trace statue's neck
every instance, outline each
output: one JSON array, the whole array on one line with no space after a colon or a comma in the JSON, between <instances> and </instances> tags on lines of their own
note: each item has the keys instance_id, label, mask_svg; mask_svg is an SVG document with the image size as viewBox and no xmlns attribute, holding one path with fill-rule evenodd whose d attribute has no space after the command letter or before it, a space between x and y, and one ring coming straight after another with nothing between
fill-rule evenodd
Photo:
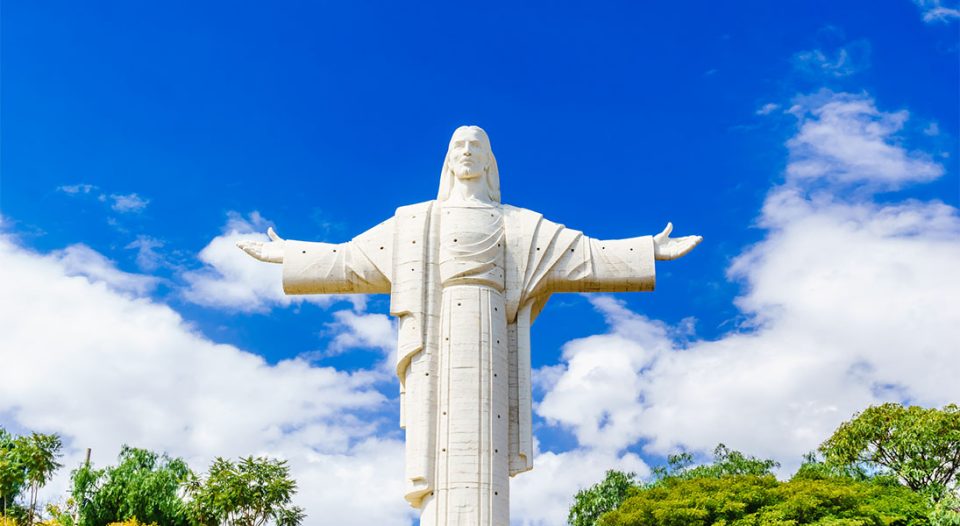
<instances>
[{"instance_id":1,"label":"statue's neck","mask_svg":"<svg viewBox=\"0 0 960 526\"><path fill-rule=\"evenodd\" d=\"M485 177L480 176L475 178L463 180L455 176L448 203L453 204L475 204L479 203L486 204L494 204L489 195Z\"/></svg>"}]
</instances>

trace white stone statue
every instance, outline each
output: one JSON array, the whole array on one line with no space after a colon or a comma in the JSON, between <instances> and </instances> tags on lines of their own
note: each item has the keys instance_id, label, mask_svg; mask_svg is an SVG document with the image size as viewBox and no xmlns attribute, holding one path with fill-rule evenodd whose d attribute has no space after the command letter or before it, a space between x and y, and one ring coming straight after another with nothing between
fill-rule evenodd
<instances>
[{"instance_id":1,"label":"white stone statue","mask_svg":"<svg viewBox=\"0 0 960 526\"><path fill-rule=\"evenodd\" d=\"M477 126L462 126L453 133L443 165L437 199L398 208L392 217L346 243L336 244L283 240L269 228L270 242L242 241L237 245L258 260L283 264L283 287L286 294L351 293L391 293L390 313L399 319L397 376L400 384L400 426L406 429L405 498L421 512L421 525L509 525L509 477L532 469L530 327L552 293L653 291L656 260L672 260L689 253L703 238L696 236L670 239L671 223L659 235L617 240L598 240L545 219L536 212L501 204L498 167L485 132Z\"/></svg>"}]
</instances>

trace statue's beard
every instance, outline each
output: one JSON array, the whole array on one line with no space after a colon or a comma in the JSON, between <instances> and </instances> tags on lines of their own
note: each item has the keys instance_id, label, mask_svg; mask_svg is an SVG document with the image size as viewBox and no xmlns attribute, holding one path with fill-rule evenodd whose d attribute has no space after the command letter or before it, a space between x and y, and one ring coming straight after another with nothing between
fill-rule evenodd
<instances>
[{"instance_id":1,"label":"statue's beard","mask_svg":"<svg viewBox=\"0 0 960 526\"><path fill-rule=\"evenodd\" d=\"M454 167L454 174L459 180L464 181L474 180L485 175L482 168L471 167L460 165Z\"/></svg>"}]
</instances>

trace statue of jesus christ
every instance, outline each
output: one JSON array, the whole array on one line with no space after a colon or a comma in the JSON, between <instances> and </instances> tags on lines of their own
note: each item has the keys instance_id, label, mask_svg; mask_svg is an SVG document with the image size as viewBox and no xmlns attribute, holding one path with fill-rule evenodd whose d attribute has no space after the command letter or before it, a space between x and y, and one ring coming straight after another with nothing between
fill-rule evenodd
<instances>
[{"instance_id":1,"label":"statue of jesus christ","mask_svg":"<svg viewBox=\"0 0 960 526\"><path fill-rule=\"evenodd\" d=\"M552 293L653 291L656 260L672 260L687 254L703 239L698 236L670 238L670 223L660 234L619 240L597 240L547 220L536 212L501 204L499 174L486 132L475 126L463 126L454 131L443 166L437 199L398 208L392 217L346 243L333 244L284 240L269 228L270 242L242 241L237 245L258 260L283 264L283 287L286 294L351 293L391 293L390 311L398 320L398 360L396 368L400 386L400 426L406 429L405 498L421 512L421 526L509 525L509 477L532 469L530 327Z\"/></svg>"}]
</instances>

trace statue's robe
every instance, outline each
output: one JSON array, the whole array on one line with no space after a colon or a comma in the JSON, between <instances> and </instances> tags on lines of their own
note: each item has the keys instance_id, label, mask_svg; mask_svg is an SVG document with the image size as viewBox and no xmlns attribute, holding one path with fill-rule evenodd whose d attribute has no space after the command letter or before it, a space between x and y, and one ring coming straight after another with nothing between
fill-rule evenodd
<instances>
[{"instance_id":1,"label":"statue's robe","mask_svg":"<svg viewBox=\"0 0 960 526\"><path fill-rule=\"evenodd\" d=\"M394 216L348 242L340 244L286 241L283 268L283 287L287 294L346 293L391 293L390 313L398 318L397 374L400 382L400 425L406 429L406 499L415 507L422 507L435 489L439 411L438 385L443 381L437 370L441 347L442 287L440 272L440 234L443 208L436 200L398 208ZM653 290L655 281L654 248L651 235L621 240L597 240L543 218L539 213L506 205L496 205L502 214L504 236L503 269L503 317L507 334L508 382L508 470L510 477L533 468L531 396L530 327L553 292L624 292Z\"/></svg>"}]
</instances>

